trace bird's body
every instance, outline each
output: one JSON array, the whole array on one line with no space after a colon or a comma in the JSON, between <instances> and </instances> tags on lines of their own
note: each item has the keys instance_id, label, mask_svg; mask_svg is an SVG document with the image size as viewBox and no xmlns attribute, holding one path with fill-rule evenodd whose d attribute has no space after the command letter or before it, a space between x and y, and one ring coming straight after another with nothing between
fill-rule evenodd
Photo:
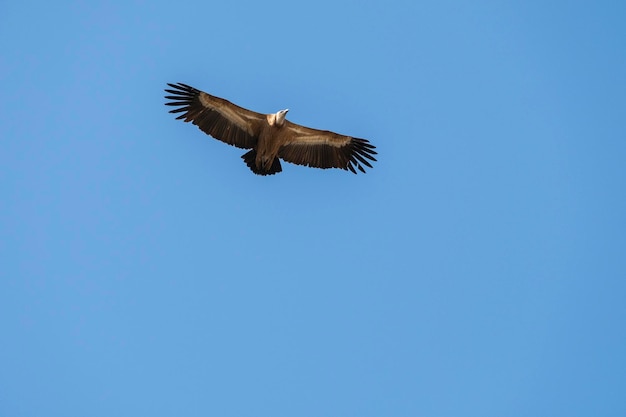
<instances>
[{"instance_id":1,"label":"bird's body","mask_svg":"<svg viewBox=\"0 0 626 417\"><path fill-rule=\"evenodd\" d=\"M240 107L224 99L213 96L182 83L168 85L173 88L164 90L171 94L164 98L172 100L165 105L178 107L169 112L174 113L185 112L176 118L197 125L201 130L217 139L234 146L251 150L242 156L245 162L255 174L269 175L283 171L279 159L297 164L320 168L340 168L356 173L355 167L365 173L364 166L371 167L370 161L375 161L375 147L365 140L297 125L286 120L287 109L271 114L261 114Z\"/></svg>"}]
</instances>

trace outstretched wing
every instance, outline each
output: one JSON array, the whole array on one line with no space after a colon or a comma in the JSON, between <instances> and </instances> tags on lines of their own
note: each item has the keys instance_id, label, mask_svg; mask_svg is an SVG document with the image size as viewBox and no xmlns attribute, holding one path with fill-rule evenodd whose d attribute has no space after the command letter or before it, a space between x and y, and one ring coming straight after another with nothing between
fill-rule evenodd
<instances>
[{"instance_id":1,"label":"outstretched wing","mask_svg":"<svg viewBox=\"0 0 626 417\"><path fill-rule=\"evenodd\" d=\"M224 99L210 95L204 92L182 83L173 84L167 83L173 89L164 89L169 95L164 97L169 100L174 100L164 103L168 106L176 106L169 113L183 113L175 119L182 119L186 122L191 122L204 132L219 140L236 147L248 149L253 148L256 144L261 123L265 121L266 116L240 107Z\"/></svg>"},{"instance_id":2,"label":"outstretched wing","mask_svg":"<svg viewBox=\"0 0 626 417\"><path fill-rule=\"evenodd\" d=\"M377 161L373 155L377 154L374 145L370 144L368 140L341 135L333 132L313 129L285 121L285 126L290 132L288 142L279 149L278 156L288 162L311 167L324 168L338 168L351 171L356 174L355 168L365 173L364 167L373 168L369 161Z\"/></svg>"}]
</instances>

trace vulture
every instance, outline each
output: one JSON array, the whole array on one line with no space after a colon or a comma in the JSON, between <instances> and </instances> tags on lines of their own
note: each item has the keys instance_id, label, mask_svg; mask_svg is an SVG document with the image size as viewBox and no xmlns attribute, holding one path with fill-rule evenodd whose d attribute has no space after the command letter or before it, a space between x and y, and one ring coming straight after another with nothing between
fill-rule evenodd
<instances>
[{"instance_id":1,"label":"vulture","mask_svg":"<svg viewBox=\"0 0 626 417\"><path fill-rule=\"evenodd\" d=\"M271 175L282 171L280 159L295 164L319 168L339 168L357 174L356 168L365 174L365 167L372 168L370 161L375 161L375 147L367 140L342 135L328 131L314 129L296 124L286 120L287 109L270 114L262 114L238 106L226 100L209 94L182 83L172 84L168 82L169 89L165 89L167 100L166 105L174 107L169 113L182 113L175 118L187 122L191 122L204 132L214 138L233 146L250 150L241 157L253 173L260 175Z\"/></svg>"}]
</instances>

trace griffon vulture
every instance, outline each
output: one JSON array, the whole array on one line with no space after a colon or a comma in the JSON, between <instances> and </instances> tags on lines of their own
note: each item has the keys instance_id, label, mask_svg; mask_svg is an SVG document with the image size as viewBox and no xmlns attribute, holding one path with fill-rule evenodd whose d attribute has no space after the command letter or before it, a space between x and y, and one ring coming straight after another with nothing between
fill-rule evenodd
<instances>
[{"instance_id":1,"label":"griffon vulture","mask_svg":"<svg viewBox=\"0 0 626 417\"><path fill-rule=\"evenodd\" d=\"M254 173L260 175L270 175L283 171L279 159L296 164L320 168L339 168L356 173L355 168L365 173L364 167L372 167L369 161L375 161L375 147L366 140L337 134L332 132L305 127L286 120L287 109L271 114L261 114L240 107L224 99L216 97L182 83L168 84L173 89L164 89L169 95L164 97L169 100L166 105L176 107L169 113L183 113L176 118L194 124L205 133L230 145L251 150L242 156L245 162Z\"/></svg>"}]
</instances>

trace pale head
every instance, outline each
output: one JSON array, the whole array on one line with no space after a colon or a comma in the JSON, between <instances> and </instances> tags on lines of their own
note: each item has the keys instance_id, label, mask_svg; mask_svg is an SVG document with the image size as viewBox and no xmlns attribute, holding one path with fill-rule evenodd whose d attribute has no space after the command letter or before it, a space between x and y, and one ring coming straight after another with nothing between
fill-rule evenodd
<instances>
[{"instance_id":1,"label":"pale head","mask_svg":"<svg viewBox=\"0 0 626 417\"><path fill-rule=\"evenodd\" d=\"M283 125L286 117L286 115L289 110L290 109L285 109L277 112L276 115L275 121L276 125L281 126Z\"/></svg>"},{"instance_id":2,"label":"pale head","mask_svg":"<svg viewBox=\"0 0 626 417\"><path fill-rule=\"evenodd\" d=\"M276 125L277 126L281 126L283 125L285 120L286 114L289 110L285 109L272 114L268 114L266 117L269 125L272 126Z\"/></svg>"}]
</instances>

